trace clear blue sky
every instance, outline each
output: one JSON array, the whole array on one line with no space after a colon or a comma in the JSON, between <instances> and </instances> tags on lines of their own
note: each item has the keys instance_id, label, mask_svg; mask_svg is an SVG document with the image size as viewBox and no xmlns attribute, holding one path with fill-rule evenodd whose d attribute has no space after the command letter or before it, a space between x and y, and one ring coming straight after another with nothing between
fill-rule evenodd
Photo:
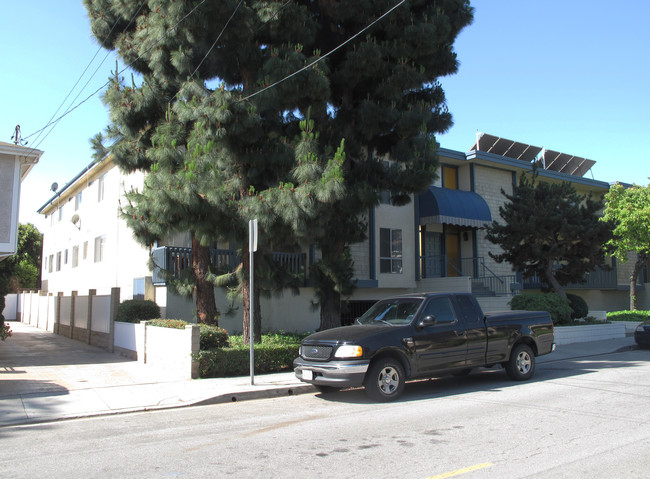
<instances>
[{"instance_id":1,"label":"clear blue sky","mask_svg":"<svg viewBox=\"0 0 650 479\"><path fill-rule=\"evenodd\" d=\"M646 145L650 132L650 28L646 25L650 14L650 3L645 0L627 0L616 5L605 0L474 0L475 22L462 32L455 45L460 63L459 73L441 80L455 124L450 131L438 137L442 147L466 151L473 145L477 130L506 138L595 160L596 164L586 176L609 182L619 181L647 185L650 174ZM47 123L96 53L96 58L57 116L63 113L70 104L76 105L101 87L115 69L115 55L101 51L92 37L84 6L76 1L27 0L6 6L0 30L0 57L3 63L0 84L2 95L0 122L0 141L9 142L17 123L21 125L23 137L29 136ZM56 181L61 187L91 161L90 138L105 128L109 115L98 93L62 119L46 138L29 137L29 146L36 146L45 153L22 185L21 221L40 223L35 211L51 197L50 185ZM98 67L98 71L76 100L72 101Z\"/></svg>"}]
</instances>

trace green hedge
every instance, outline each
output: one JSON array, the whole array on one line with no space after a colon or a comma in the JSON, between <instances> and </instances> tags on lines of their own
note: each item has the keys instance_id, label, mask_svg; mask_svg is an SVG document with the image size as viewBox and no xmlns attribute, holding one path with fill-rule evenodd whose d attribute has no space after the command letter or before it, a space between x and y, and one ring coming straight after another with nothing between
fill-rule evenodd
<instances>
[{"instance_id":1,"label":"green hedge","mask_svg":"<svg viewBox=\"0 0 650 479\"><path fill-rule=\"evenodd\" d=\"M249 349L231 347L200 351L196 357L199 361L199 377L204 378L239 376L250 374L250 356ZM254 346L254 362L255 374L260 374L290 370L294 359L298 356L299 344L283 345L267 345L262 344Z\"/></svg>"},{"instance_id":2,"label":"green hedge","mask_svg":"<svg viewBox=\"0 0 650 479\"><path fill-rule=\"evenodd\" d=\"M650 320L650 311L644 311L637 310L633 311L625 311L607 312L607 321L628 321L641 322L645 321Z\"/></svg>"},{"instance_id":3,"label":"green hedge","mask_svg":"<svg viewBox=\"0 0 650 479\"><path fill-rule=\"evenodd\" d=\"M216 348L229 347L229 336L227 331L216 326L203 324L199 324L200 332L200 350L208 350ZM185 325L192 324L183 320L175 319L154 319L149 321L149 325L152 326L163 327L175 329L185 329Z\"/></svg>"},{"instance_id":4,"label":"green hedge","mask_svg":"<svg viewBox=\"0 0 650 479\"><path fill-rule=\"evenodd\" d=\"M116 320L122 322L137 323L142 320L148 320L160 318L160 309L155 302L148 300L126 300L117 307Z\"/></svg>"},{"instance_id":5,"label":"green hedge","mask_svg":"<svg viewBox=\"0 0 650 479\"><path fill-rule=\"evenodd\" d=\"M524 293L515 296L510 302L511 310L545 311L549 312L554 324L558 325L570 323L572 311L568 301L555 293Z\"/></svg>"}]
</instances>

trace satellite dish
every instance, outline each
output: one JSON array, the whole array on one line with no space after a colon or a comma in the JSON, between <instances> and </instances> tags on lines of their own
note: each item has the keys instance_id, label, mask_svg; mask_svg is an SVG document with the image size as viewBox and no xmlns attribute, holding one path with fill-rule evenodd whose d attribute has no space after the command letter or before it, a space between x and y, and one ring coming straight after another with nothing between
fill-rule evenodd
<instances>
[{"instance_id":1,"label":"satellite dish","mask_svg":"<svg viewBox=\"0 0 650 479\"><path fill-rule=\"evenodd\" d=\"M59 183L56 182L52 183L51 187L51 191L56 192L58 189L58 184Z\"/></svg>"},{"instance_id":2,"label":"satellite dish","mask_svg":"<svg viewBox=\"0 0 650 479\"><path fill-rule=\"evenodd\" d=\"M74 214L71 218L71 222L79 229L80 229L80 218L78 214Z\"/></svg>"}]
</instances>

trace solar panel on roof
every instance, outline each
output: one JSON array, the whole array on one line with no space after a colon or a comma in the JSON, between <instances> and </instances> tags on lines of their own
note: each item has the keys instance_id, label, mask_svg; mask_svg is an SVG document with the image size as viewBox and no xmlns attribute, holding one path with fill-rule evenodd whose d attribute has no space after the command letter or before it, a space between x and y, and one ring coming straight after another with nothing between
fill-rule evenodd
<instances>
[{"instance_id":1,"label":"solar panel on roof","mask_svg":"<svg viewBox=\"0 0 650 479\"><path fill-rule=\"evenodd\" d=\"M509 158L526 161L531 163L537 160L542 167L548 170L564 173L576 176L584 176L596 162L588 159L567 154L552 150L546 150L539 147L502 138L492 135L484 133L480 133L475 144L472 146L471 150L485 152Z\"/></svg>"}]
</instances>

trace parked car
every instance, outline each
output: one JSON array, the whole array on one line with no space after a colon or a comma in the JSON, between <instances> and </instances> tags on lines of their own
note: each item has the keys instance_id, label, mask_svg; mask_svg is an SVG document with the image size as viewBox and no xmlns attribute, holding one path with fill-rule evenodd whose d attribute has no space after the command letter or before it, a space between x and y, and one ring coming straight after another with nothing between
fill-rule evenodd
<instances>
[{"instance_id":1,"label":"parked car","mask_svg":"<svg viewBox=\"0 0 650 479\"><path fill-rule=\"evenodd\" d=\"M363 386L370 397L379 401L391 401L401 396L407 379L436 377L447 374L465 375L475 368L501 364L513 380L528 380L534 375L536 357L555 350L553 323L548 312L510 311L498 313L483 313L475 297L468 293L427 293L392 297L379 301L352 325L318 332L305 338L301 344L299 357L294 360L294 368L297 379L313 384L322 392L329 392L337 389Z\"/></svg>"},{"instance_id":2,"label":"parked car","mask_svg":"<svg viewBox=\"0 0 650 479\"><path fill-rule=\"evenodd\" d=\"M650 321L645 321L637 326L634 333L634 338L636 343L641 347L647 348L650 347Z\"/></svg>"}]
</instances>

